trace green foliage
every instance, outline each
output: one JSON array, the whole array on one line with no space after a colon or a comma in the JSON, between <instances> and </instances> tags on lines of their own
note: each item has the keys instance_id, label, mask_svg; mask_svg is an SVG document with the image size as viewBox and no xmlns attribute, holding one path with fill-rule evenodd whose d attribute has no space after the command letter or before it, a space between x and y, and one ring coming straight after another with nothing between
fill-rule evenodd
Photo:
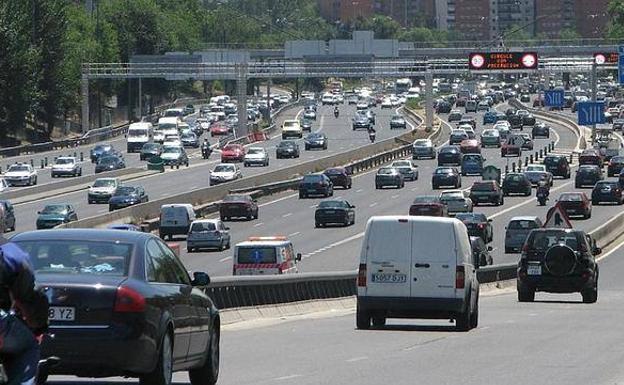
<instances>
[{"instance_id":1,"label":"green foliage","mask_svg":"<svg viewBox=\"0 0 624 385\"><path fill-rule=\"evenodd\" d=\"M607 27L607 37L615 39L620 39L624 38L624 0L611 0L608 7L608 14L610 15L610 19L609 23Z\"/></svg>"},{"instance_id":2,"label":"green foliage","mask_svg":"<svg viewBox=\"0 0 624 385\"><path fill-rule=\"evenodd\" d=\"M377 39L391 39L396 38L401 28L400 24L390 17L377 15L366 19L358 18L356 21L355 26L357 30L373 30Z\"/></svg>"}]
</instances>

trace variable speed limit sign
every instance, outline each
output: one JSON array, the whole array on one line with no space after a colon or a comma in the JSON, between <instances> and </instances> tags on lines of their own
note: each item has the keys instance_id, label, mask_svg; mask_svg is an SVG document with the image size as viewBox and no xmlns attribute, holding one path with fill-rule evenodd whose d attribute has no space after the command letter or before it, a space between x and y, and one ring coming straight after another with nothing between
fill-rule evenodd
<instances>
[{"instance_id":1,"label":"variable speed limit sign","mask_svg":"<svg viewBox=\"0 0 624 385\"><path fill-rule=\"evenodd\" d=\"M473 71L494 71L498 70L505 71L515 71L536 70L538 67L538 56L536 52L474 52L469 55L469 69Z\"/></svg>"}]
</instances>

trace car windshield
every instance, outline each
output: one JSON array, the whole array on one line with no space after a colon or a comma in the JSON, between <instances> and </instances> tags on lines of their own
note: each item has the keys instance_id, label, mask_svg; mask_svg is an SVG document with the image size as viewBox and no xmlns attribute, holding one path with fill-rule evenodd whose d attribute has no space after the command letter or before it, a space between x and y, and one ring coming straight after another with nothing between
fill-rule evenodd
<instances>
[{"instance_id":1,"label":"car windshield","mask_svg":"<svg viewBox=\"0 0 624 385\"><path fill-rule=\"evenodd\" d=\"M348 208L346 203L347 202L334 200L335 201L323 201L319 203L318 208Z\"/></svg>"},{"instance_id":2,"label":"car windshield","mask_svg":"<svg viewBox=\"0 0 624 385\"><path fill-rule=\"evenodd\" d=\"M135 187L127 186L121 186L117 188L114 194L114 195L119 196L125 196L134 194L138 191L137 190Z\"/></svg>"},{"instance_id":3,"label":"car windshield","mask_svg":"<svg viewBox=\"0 0 624 385\"><path fill-rule=\"evenodd\" d=\"M223 198L223 202L245 202L249 200L247 195L227 195L227 196Z\"/></svg>"},{"instance_id":4,"label":"car windshield","mask_svg":"<svg viewBox=\"0 0 624 385\"><path fill-rule=\"evenodd\" d=\"M41 212L41 214L63 214L67 212L67 206L65 205L48 205L44 207L44 208Z\"/></svg>"},{"instance_id":5,"label":"car windshield","mask_svg":"<svg viewBox=\"0 0 624 385\"><path fill-rule=\"evenodd\" d=\"M190 232L205 232L212 231L216 230L216 225L212 222L194 222L191 227Z\"/></svg>"},{"instance_id":6,"label":"car windshield","mask_svg":"<svg viewBox=\"0 0 624 385\"><path fill-rule=\"evenodd\" d=\"M299 122L285 121L283 124L284 127L295 127L300 124L299 123Z\"/></svg>"},{"instance_id":7,"label":"car windshield","mask_svg":"<svg viewBox=\"0 0 624 385\"><path fill-rule=\"evenodd\" d=\"M497 131L495 130L486 130L484 131L483 132L483 136L489 136L487 137L494 136L499 136Z\"/></svg>"},{"instance_id":8,"label":"car windshield","mask_svg":"<svg viewBox=\"0 0 624 385\"><path fill-rule=\"evenodd\" d=\"M239 147L235 146L226 146L221 150L224 151L239 151L240 149Z\"/></svg>"},{"instance_id":9,"label":"car windshield","mask_svg":"<svg viewBox=\"0 0 624 385\"><path fill-rule=\"evenodd\" d=\"M264 150L259 148L250 148L247 150L247 154L263 154L264 152Z\"/></svg>"},{"instance_id":10,"label":"car windshield","mask_svg":"<svg viewBox=\"0 0 624 385\"><path fill-rule=\"evenodd\" d=\"M237 247L237 264L257 264L262 263L267 264L276 262L276 248L271 246L248 246L244 247Z\"/></svg>"},{"instance_id":11,"label":"car windshield","mask_svg":"<svg viewBox=\"0 0 624 385\"><path fill-rule=\"evenodd\" d=\"M88 275L127 276L133 248L131 244L122 243L115 241L69 240L38 240L15 241L19 246L29 254L36 274L53 274Z\"/></svg>"},{"instance_id":12,"label":"car windshield","mask_svg":"<svg viewBox=\"0 0 624 385\"><path fill-rule=\"evenodd\" d=\"M148 133L147 130L143 129L132 129L128 130L128 137L140 137L147 136Z\"/></svg>"},{"instance_id":13,"label":"car windshield","mask_svg":"<svg viewBox=\"0 0 624 385\"><path fill-rule=\"evenodd\" d=\"M581 166L580 168L579 166L578 173L581 174L587 174L594 173L598 171L598 168L594 167L585 167Z\"/></svg>"},{"instance_id":14,"label":"car windshield","mask_svg":"<svg viewBox=\"0 0 624 385\"><path fill-rule=\"evenodd\" d=\"M451 174L453 171L453 169L449 168L439 168L435 170L435 174Z\"/></svg>"},{"instance_id":15,"label":"car windshield","mask_svg":"<svg viewBox=\"0 0 624 385\"><path fill-rule=\"evenodd\" d=\"M493 183L474 183L471 189L473 191L493 191L495 190L494 185Z\"/></svg>"},{"instance_id":16,"label":"car windshield","mask_svg":"<svg viewBox=\"0 0 624 385\"><path fill-rule=\"evenodd\" d=\"M615 188L619 186L618 182L608 181L600 181L602 182L598 182L595 186L597 188L610 187Z\"/></svg>"},{"instance_id":17,"label":"car windshield","mask_svg":"<svg viewBox=\"0 0 624 385\"><path fill-rule=\"evenodd\" d=\"M341 175L345 172L343 170L339 169L329 169L325 171L326 176L327 175Z\"/></svg>"},{"instance_id":18,"label":"car windshield","mask_svg":"<svg viewBox=\"0 0 624 385\"><path fill-rule=\"evenodd\" d=\"M142 149L145 151L149 151L156 150L160 147L160 145L155 143L148 143L144 145Z\"/></svg>"},{"instance_id":19,"label":"car windshield","mask_svg":"<svg viewBox=\"0 0 624 385\"><path fill-rule=\"evenodd\" d=\"M118 160L118 158L114 157L103 157L102 159L101 157L98 163L104 165L113 164L117 162Z\"/></svg>"},{"instance_id":20,"label":"car windshield","mask_svg":"<svg viewBox=\"0 0 624 385\"><path fill-rule=\"evenodd\" d=\"M455 215L457 219L463 222L469 221L476 222L487 222L487 218L485 214L477 213L459 213Z\"/></svg>"},{"instance_id":21,"label":"car windshield","mask_svg":"<svg viewBox=\"0 0 624 385\"><path fill-rule=\"evenodd\" d=\"M232 165L218 165L214 168L213 172L233 172L234 170L234 166Z\"/></svg>"},{"instance_id":22,"label":"car windshield","mask_svg":"<svg viewBox=\"0 0 624 385\"><path fill-rule=\"evenodd\" d=\"M97 152L102 152L109 151L112 147L109 145L98 145L94 147L94 151Z\"/></svg>"},{"instance_id":23,"label":"car windshield","mask_svg":"<svg viewBox=\"0 0 624 385\"><path fill-rule=\"evenodd\" d=\"M414 142L414 146L421 147L426 147L430 146L430 142L427 140L417 140Z\"/></svg>"},{"instance_id":24,"label":"car windshield","mask_svg":"<svg viewBox=\"0 0 624 385\"><path fill-rule=\"evenodd\" d=\"M562 194L559 199L559 201L565 201L578 202L583 201L582 195L580 194Z\"/></svg>"},{"instance_id":25,"label":"car windshield","mask_svg":"<svg viewBox=\"0 0 624 385\"><path fill-rule=\"evenodd\" d=\"M168 146L163 148L163 154L180 154L182 150L181 149L181 148L173 146Z\"/></svg>"},{"instance_id":26,"label":"car windshield","mask_svg":"<svg viewBox=\"0 0 624 385\"><path fill-rule=\"evenodd\" d=\"M396 161L392 163L392 167L412 167L412 165L410 161Z\"/></svg>"},{"instance_id":27,"label":"car windshield","mask_svg":"<svg viewBox=\"0 0 624 385\"><path fill-rule=\"evenodd\" d=\"M535 221L531 220L512 220L509 224L507 228L511 230L525 230L537 228L539 227Z\"/></svg>"},{"instance_id":28,"label":"car windshield","mask_svg":"<svg viewBox=\"0 0 624 385\"><path fill-rule=\"evenodd\" d=\"M505 179L505 181L509 181L518 182L523 180L522 176L517 174L512 174L514 175L507 175Z\"/></svg>"},{"instance_id":29,"label":"car windshield","mask_svg":"<svg viewBox=\"0 0 624 385\"><path fill-rule=\"evenodd\" d=\"M482 159L480 155L472 154L470 155L464 155L462 159L464 160L462 161L475 162L480 162Z\"/></svg>"},{"instance_id":30,"label":"car windshield","mask_svg":"<svg viewBox=\"0 0 624 385\"><path fill-rule=\"evenodd\" d=\"M283 141L285 142L280 142L279 146L282 147L293 147L295 146L295 142L291 141Z\"/></svg>"},{"instance_id":31,"label":"car windshield","mask_svg":"<svg viewBox=\"0 0 624 385\"><path fill-rule=\"evenodd\" d=\"M545 171L545 166L541 165L529 165L526 167L526 171L531 172L541 172Z\"/></svg>"},{"instance_id":32,"label":"car windshield","mask_svg":"<svg viewBox=\"0 0 624 385\"><path fill-rule=\"evenodd\" d=\"M612 157L611 160L612 163L624 163L624 157L620 156L614 156L616 157Z\"/></svg>"},{"instance_id":33,"label":"car windshield","mask_svg":"<svg viewBox=\"0 0 624 385\"><path fill-rule=\"evenodd\" d=\"M542 231L536 231L532 233L527 243L531 248L539 250L546 250L551 247L558 244L563 244L577 251L578 243L575 233L570 233L563 230L549 229Z\"/></svg>"},{"instance_id":34,"label":"car windshield","mask_svg":"<svg viewBox=\"0 0 624 385\"><path fill-rule=\"evenodd\" d=\"M71 164L75 164L74 159L70 158L58 158L56 162L56 164L60 165Z\"/></svg>"},{"instance_id":35,"label":"car windshield","mask_svg":"<svg viewBox=\"0 0 624 385\"><path fill-rule=\"evenodd\" d=\"M441 202L442 201L455 201L462 200L462 202L465 198L463 192L459 191L454 191L452 192L443 192L440 197Z\"/></svg>"},{"instance_id":36,"label":"car windshield","mask_svg":"<svg viewBox=\"0 0 624 385\"><path fill-rule=\"evenodd\" d=\"M458 152L457 148L453 147L444 147L439 151L442 153L456 153Z\"/></svg>"},{"instance_id":37,"label":"car windshield","mask_svg":"<svg viewBox=\"0 0 624 385\"><path fill-rule=\"evenodd\" d=\"M93 187L112 187L116 185L116 181L111 179L99 179L95 181Z\"/></svg>"},{"instance_id":38,"label":"car windshield","mask_svg":"<svg viewBox=\"0 0 624 385\"><path fill-rule=\"evenodd\" d=\"M396 171L394 169L390 168L382 168L378 170L378 174L383 175L387 175L392 174Z\"/></svg>"},{"instance_id":39,"label":"car windshield","mask_svg":"<svg viewBox=\"0 0 624 385\"><path fill-rule=\"evenodd\" d=\"M439 203L440 201L439 197L435 196L419 196L421 197L416 197L413 202L413 204L434 203Z\"/></svg>"},{"instance_id":40,"label":"car windshield","mask_svg":"<svg viewBox=\"0 0 624 385\"><path fill-rule=\"evenodd\" d=\"M25 172L29 171L29 167L26 165L12 165L11 167L10 165L8 172Z\"/></svg>"}]
</instances>

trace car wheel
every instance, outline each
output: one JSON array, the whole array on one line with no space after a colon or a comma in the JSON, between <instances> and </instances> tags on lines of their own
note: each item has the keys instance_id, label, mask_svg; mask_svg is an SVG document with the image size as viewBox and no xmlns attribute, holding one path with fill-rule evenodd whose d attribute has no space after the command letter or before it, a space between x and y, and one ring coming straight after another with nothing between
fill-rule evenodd
<instances>
[{"instance_id":1,"label":"car wheel","mask_svg":"<svg viewBox=\"0 0 624 385\"><path fill-rule=\"evenodd\" d=\"M585 219L587 219L591 218L592 214L592 212L590 211L586 214Z\"/></svg>"},{"instance_id":2,"label":"car wheel","mask_svg":"<svg viewBox=\"0 0 624 385\"><path fill-rule=\"evenodd\" d=\"M207 357L204 363L201 367L191 369L189 372L189 378L192 385L212 385L216 384L219 376L220 354L220 349L219 345L220 339L220 331L215 332L215 328L219 328L219 324L214 324L211 329L209 345L207 351Z\"/></svg>"},{"instance_id":3,"label":"car wheel","mask_svg":"<svg viewBox=\"0 0 624 385\"><path fill-rule=\"evenodd\" d=\"M535 298L535 290L531 290L530 288L524 287L526 286L518 282L517 291L517 297L519 302L533 302Z\"/></svg>"},{"instance_id":4,"label":"car wheel","mask_svg":"<svg viewBox=\"0 0 624 385\"><path fill-rule=\"evenodd\" d=\"M575 184L575 188L579 189L580 187L581 189L581 185L579 184Z\"/></svg>"},{"instance_id":5,"label":"car wheel","mask_svg":"<svg viewBox=\"0 0 624 385\"><path fill-rule=\"evenodd\" d=\"M299 194L299 199L303 199L305 198L305 194L301 192Z\"/></svg>"},{"instance_id":6,"label":"car wheel","mask_svg":"<svg viewBox=\"0 0 624 385\"><path fill-rule=\"evenodd\" d=\"M158 353L159 355L157 363L154 369L151 373L144 375L140 377L140 385L170 385L172 381L172 347L171 338L168 332L166 332L162 340L160 349Z\"/></svg>"},{"instance_id":7,"label":"car wheel","mask_svg":"<svg viewBox=\"0 0 624 385\"><path fill-rule=\"evenodd\" d=\"M598 205L599 203L599 201L597 200L592 200L592 205Z\"/></svg>"},{"instance_id":8,"label":"car wheel","mask_svg":"<svg viewBox=\"0 0 624 385\"><path fill-rule=\"evenodd\" d=\"M378 189L380 189L382 187L378 184L376 184L375 188Z\"/></svg>"},{"instance_id":9,"label":"car wheel","mask_svg":"<svg viewBox=\"0 0 624 385\"><path fill-rule=\"evenodd\" d=\"M222 240L220 244L218 249L220 250L218 251L224 251L226 247L224 246L226 246L224 241Z\"/></svg>"},{"instance_id":10,"label":"car wheel","mask_svg":"<svg viewBox=\"0 0 624 385\"><path fill-rule=\"evenodd\" d=\"M372 318L372 322L373 326L378 327L380 327L385 326L386 322L386 317L382 316L373 316Z\"/></svg>"},{"instance_id":11,"label":"car wheel","mask_svg":"<svg viewBox=\"0 0 624 385\"><path fill-rule=\"evenodd\" d=\"M320 222L315 222L315 228L319 228L322 227Z\"/></svg>"},{"instance_id":12,"label":"car wheel","mask_svg":"<svg viewBox=\"0 0 624 385\"><path fill-rule=\"evenodd\" d=\"M456 316L456 330L458 331L465 332L470 330L471 326L471 317L472 313L470 309L470 305L468 305L468 308L464 311L460 313ZM470 304L471 302L470 298L468 298L470 299L466 302Z\"/></svg>"},{"instance_id":13,"label":"car wheel","mask_svg":"<svg viewBox=\"0 0 624 385\"><path fill-rule=\"evenodd\" d=\"M479 311L479 307L478 298L477 296L477 300L475 303L475 307L470 317L470 327L472 328L476 328L478 327Z\"/></svg>"},{"instance_id":14,"label":"car wheel","mask_svg":"<svg viewBox=\"0 0 624 385\"><path fill-rule=\"evenodd\" d=\"M187 247L187 253L192 253L196 250L191 247Z\"/></svg>"},{"instance_id":15,"label":"car wheel","mask_svg":"<svg viewBox=\"0 0 624 385\"><path fill-rule=\"evenodd\" d=\"M371 316L369 312L363 310L358 306L356 310L356 326L358 329L365 330L370 328L371 320Z\"/></svg>"}]
</instances>

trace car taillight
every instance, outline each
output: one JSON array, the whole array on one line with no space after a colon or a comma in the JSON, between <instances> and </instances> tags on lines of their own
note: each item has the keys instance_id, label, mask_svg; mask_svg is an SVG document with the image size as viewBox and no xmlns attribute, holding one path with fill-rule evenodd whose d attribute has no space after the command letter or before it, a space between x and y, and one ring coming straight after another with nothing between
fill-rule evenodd
<instances>
[{"instance_id":1,"label":"car taillight","mask_svg":"<svg viewBox=\"0 0 624 385\"><path fill-rule=\"evenodd\" d=\"M480 229L484 229L485 228L485 224L481 223L482 224L478 224L478 228Z\"/></svg>"},{"instance_id":2,"label":"car taillight","mask_svg":"<svg viewBox=\"0 0 624 385\"><path fill-rule=\"evenodd\" d=\"M465 270L464 266L457 266L456 269L456 289L463 289L465 286Z\"/></svg>"},{"instance_id":3,"label":"car taillight","mask_svg":"<svg viewBox=\"0 0 624 385\"><path fill-rule=\"evenodd\" d=\"M357 282L358 287L366 287L367 283L367 268L366 264L360 264L359 266Z\"/></svg>"},{"instance_id":4,"label":"car taillight","mask_svg":"<svg viewBox=\"0 0 624 385\"><path fill-rule=\"evenodd\" d=\"M146 302L145 297L135 290L129 287L125 286L118 286L116 296L114 307L114 312L132 313L136 313L145 311Z\"/></svg>"}]
</instances>

